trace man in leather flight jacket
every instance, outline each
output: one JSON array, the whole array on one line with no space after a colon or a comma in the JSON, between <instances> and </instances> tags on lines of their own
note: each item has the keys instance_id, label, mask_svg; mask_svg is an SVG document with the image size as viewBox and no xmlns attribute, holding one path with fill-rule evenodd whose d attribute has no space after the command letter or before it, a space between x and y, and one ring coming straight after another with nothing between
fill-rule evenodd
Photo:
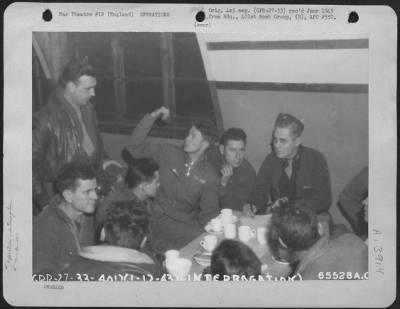
<instances>
[{"instance_id":1,"label":"man in leather flight jacket","mask_svg":"<svg viewBox=\"0 0 400 309\"><path fill-rule=\"evenodd\" d=\"M90 164L100 173L107 169L112 169L111 165L119 165L117 161L109 160L104 150L103 144L97 124L97 120L91 100L95 96L96 79L93 67L87 63L87 58L82 61L73 61L68 64L62 74L56 88L51 95L47 104L34 116L33 123L32 150L33 190L33 201L35 206L41 209L48 205L54 195L53 188L53 182L61 167L65 164L73 161L77 161Z\"/></svg>"}]
</instances>

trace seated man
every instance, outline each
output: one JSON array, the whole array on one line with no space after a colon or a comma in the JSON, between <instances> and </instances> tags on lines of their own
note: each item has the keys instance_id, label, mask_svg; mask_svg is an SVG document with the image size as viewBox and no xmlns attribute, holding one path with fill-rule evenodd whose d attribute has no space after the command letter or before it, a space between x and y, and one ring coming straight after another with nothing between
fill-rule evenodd
<instances>
[{"instance_id":1,"label":"seated man","mask_svg":"<svg viewBox=\"0 0 400 309\"><path fill-rule=\"evenodd\" d=\"M83 273L91 280L106 280L109 278L114 281L124 280L129 281L145 281L154 278L160 278L163 273L163 271L159 263L141 250L145 245L149 231L149 217L147 211L135 200L129 201L115 201L109 209L106 215L103 228L105 237L104 244L90 247L82 248L81 257L73 263L65 271L69 276L70 280L81 280L80 277Z\"/></svg>"},{"instance_id":2,"label":"seated man","mask_svg":"<svg viewBox=\"0 0 400 309\"><path fill-rule=\"evenodd\" d=\"M213 252L211 259L211 263L210 267L206 268L203 273L204 275L210 274L214 278L221 281L229 279L231 280L235 280L235 276L238 280L248 279L257 279L260 274L261 276L261 262L253 251L245 244L239 241L229 239L225 239L219 244Z\"/></svg>"},{"instance_id":3,"label":"seated man","mask_svg":"<svg viewBox=\"0 0 400 309\"><path fill-rule=\"evenodd\" d=\"M314 149L306 147L301 144L301 137L304 127L301 121L294 117L288 114L279 114L276 120L273 132L272 151L264 160L258 172L256 186L249 199L249 204L246 206L248 211L255 210L259 213L264 213L268 203L274 203L280 199L284 198L291 202L296 201L301 202L318 214L328 212L332 200L330 178L327 163L323 154Z\"/></svg>"},{"instance_id":4,"label":"seated man","mask_svg":"<svg viewBox=\"0 0 400 309\"><path fill-rule=\"evenodd\" d=\"M77 162L73 162L65 165L61 170L55 181L55 186L60 195L55 199L53 199L53 204L43 210L39 215L34 218L33 225L33 273L49 274L62 272L76 257L81 245L78 238L80 226L80 220L84 214L92 214L95 210L97 197L95 173L91 167L82 163Z\"/></svg>"},{"instance_id":5,"label":"seated man","mask_svg":"<svg viewBox=\"0 0 400 309\"><path fill-rule=\"evenodd\" d=\"M151 226L152 235L151 241L153 249L160 253L170 249L179 249L204 232L204 227L210 219L217 216L219 212L218 199L219 176L205 158L204 154L206 150L213 142L213 132L210 125L200 122L193 125L190 129L182 147L170 144L152 144L146 142L146 138L156 119L160 116L165 120L169 115L169 109L162 107L145 116L136 127L131 137L128 149L134 157L151 157L160 165L160 188L157 193L152 207Z\"/></svg>"},{"instance_id":6,"label":"seated man","mask_svg":"<svg viewBox=\"0 0 400 309\"><path fill-rule=\"evenodd\" d=\"M117 201L135 201L142 205L143 208L150 213L150 199L154 198L160 184L159 179L159 168L156 162L150 158L146 158L134 159L127 151L123 151L124 158L127 162L128 166L125 176L125 185L109 194L102 202L100 202L96 210L96 230L97 240L99 240L100 231L106 217L107 211L111 206L112 202Z\"/></svg>"},{"instance_id":7,"label":"seated man","mask_svg":"<svg viewBox=\"0 0 400 309\"><path fill-rule=\"evenodd\" d=\"M356 234L365 241L368 237L368 219L366 215L367 210L366 208L368 207L366 202L368 198L368 167L365 167L349 182L340 195L338 201L338 206L341 211L346 218L350 223L355 234Z\"/></svg>"},{"instance_id":8,"label":"seated man","mask_svg":"<svg viewBox=\"0 0 400 309\"><path fill-rule=\"evenodd\" d=\"M234 210L241 211L247 200L255 184L256 178L255 170L245 157L245 154L247 138L246 134L241 128L230 128L224 132L221 138L219 147L213 145L207 152L207 158L217 171L221 172L219 199L219 204L221 209L226 208L230 208Z\"/></svg>"},{"instance_id":9,"label":"seated man","mask_svg":"<svg viewBox=\"0 0 400 309\"><path fill-rule=\"evenodd\" d=\"M357 273L359 279L363 277L368 270L368 252L367 247L362 240L352 233L345 233L334 239L329 238L329 234L322 234L322 230L318 223L315 213L308 207L304 207L297 204L288 207L284 207L273 213L270 228L268 235L268 243L276 259L285 260L296 263L293 275L300 274L303 279L330 279L328 273L332 276L335 274L339 277L332 279L356 279ZM347 272L352 273L351 278L347 277Z\"/></svg>"}]
</instances>

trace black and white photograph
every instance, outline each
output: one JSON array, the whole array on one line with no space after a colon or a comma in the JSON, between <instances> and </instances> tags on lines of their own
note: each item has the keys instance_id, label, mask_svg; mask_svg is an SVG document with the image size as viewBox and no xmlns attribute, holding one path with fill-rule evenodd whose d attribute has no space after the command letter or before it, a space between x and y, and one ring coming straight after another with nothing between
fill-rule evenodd
<instances>
[{"instance_id":1,"label":"black and white photograph","mask_svg":"<svg viewBox=\"0 0 400 309\"><path fill-rule=\"evenodd\" d=\"M24 7L9 7L5 32L5 86L4 227L3 267L6 299L11 304L93 306L335 306L390 305L394 300L396 264L395 259L396 117L395 113L396 75L396 15L389 7L304 6L296 5L99 5L28 5L25 10L32 12L24 29L13 28L12 16ZM369 27L376 18L372 11L387 19L373 31ZM18 33L28 39L19 45L6 39ZM30 292L18 300L16 288L24 285ZM387 39L377 39L383 31Z\"/></svg>"}]
</instances>

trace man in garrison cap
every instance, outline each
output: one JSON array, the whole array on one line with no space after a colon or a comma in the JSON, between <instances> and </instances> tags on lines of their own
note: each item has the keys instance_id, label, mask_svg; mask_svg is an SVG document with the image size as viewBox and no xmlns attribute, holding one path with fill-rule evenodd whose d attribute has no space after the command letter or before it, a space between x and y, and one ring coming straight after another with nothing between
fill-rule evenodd
<instances>
[{"instance_id":1,"label":"man in garrison cap","mask_svg":"<svg viewBox=\"0 0 400 309\"><path fill-rule=\"evenodd\" d=\"M257 174L257 182L246 206L245 212L250 213L265 213L269 205L276 205L282 200L304 204L318 214L327 214L332 201L329 171L325 157L322 153L312 148L306 147L301 144L301 136L304 129L303 123L295 117L289 114L280 113L277 118L273 130L271 146L272 152L266 156Z\"/></svg>"},{"instance_id":2,"label":"man in garrison cap","mask_svg":"<svg viewBox=\"0 0 400 309\"><path fill-rule=\"evenodd\" d=\"M199 121L192 124L181 146L164 143L149 142L148 134L159 116L164 120L168 120L170 112L166 107L161 107L151 113L146 115L137 125L130 137L127 149L135 158L148 157L154 159L159 166L160 186L152 204L150 224L151 232L150 242L154 251L161 253L171 249L180 249L204 232L204 227L209 220L217 216L219 212L218 199L219 176L206 158L205 151L215 142L215 127L207 121Z\"/></svg>"}]
</instances>

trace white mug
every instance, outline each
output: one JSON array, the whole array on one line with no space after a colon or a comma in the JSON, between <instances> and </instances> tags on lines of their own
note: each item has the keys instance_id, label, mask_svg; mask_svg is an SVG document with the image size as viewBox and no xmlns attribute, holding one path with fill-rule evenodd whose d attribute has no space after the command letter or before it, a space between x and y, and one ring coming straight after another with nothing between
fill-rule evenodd
<instances>
[{"instance_id":1,"label":"white mug","mask_svg":"<svg viewBox=\"0 0 400 309\"><path fill-rule=\"evenodd\" d=\"M257 241L261 244L266 244L267 240L266 239L267 228L265 227L258 227L257 230Z\"/></svg>"},{"instance_id":2,"label":"white mug","mask_svg":"<svg viewBox=\"0 0 400 309\"><path fill-rule=\"evenodd\" d=\"M217 244L217 237L214 235L208 235L204 237L204 240L202 240L201 239L200 244L205 250L210 252L214 250Z\"/></svg>"},{"instance_id":3,"label":"white mug","mask_svg":"<svg viewBox=\"0 0 400 309\"><path fill-rule=\"evenodd\" d=\"M169 274L173 275L175 280L183 280L187 279L185 278L189 273L192 265L192 261L184 258L178 258L176 259L170 260L170 261L166 263L166 267Z\"/></svg>"},{"instance_id":4,"label":"white mug","mask_svg":"<svg viewBox=\"0 0 400 309\"><path fill-rule=\"evenodd\" d=\"M165 252L165 263L167 263L179 258L179 254L180 254L178 250L169 250Z\"/></svg>"},{"instance_id":5,"label":"white mug","mask_svg":"<svg viewBox=\"0 0 400 309\"><path fill-rule=\"evenodd\" d=\"M222 230L222 222L219 218L215 218L210 221L211 230L215 232L221 232Z\"/></svg>"},{"instance_id":6,"label":"white mug","mask_svg":"<svg viewBox=\"0 0 400 309\"><path fill-rule=\"evenodd\" d=\"M223 223L232 223L233 212L232 209L226 208L221 210L221 218Z\"/></svg>"},{"instance_id":7,"label":"white mug","mask_svg":"<svg viewBox=\"0 0 400 309\"><path fill-rule=\"evenodd\" d=\"M236 236L236 224L232 223L228 223L224 225L224 237L228 239L234 239Z\"/></svg>"},{"instance_id":8,"label":"white mug","mask_svg":"<svg viewBox=\"0 0 400 309\"><path fill-rule=\"evenodd\" d=\"M239 238L241 241L246 242L250 240L252 238L256 236L256 231L248 226L244 225L241 225L238 230Z\"/></svg>"}]
</instances>

